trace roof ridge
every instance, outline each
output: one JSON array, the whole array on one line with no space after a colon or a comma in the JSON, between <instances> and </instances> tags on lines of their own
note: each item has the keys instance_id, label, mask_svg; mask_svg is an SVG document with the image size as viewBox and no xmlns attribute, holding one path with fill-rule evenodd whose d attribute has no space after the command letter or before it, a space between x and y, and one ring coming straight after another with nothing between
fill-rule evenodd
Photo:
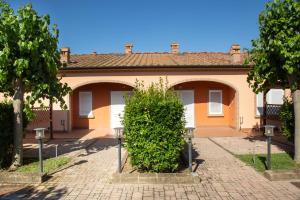
<instances>
[{"instance_id":1,"label":"roof ridge","mask_svg":"<svg viewBox=\"0 0 300 200\"><path fill-rule=\"evenodd\" d=\"M130 54L162 54L173 55L190 54L199 54L203 53L208 54L229 54L229 52L221 52L205 51L197 52L181 52L177 54L174 54L170 52L135 52ZM71 54L71 56L96 56L94 57L101 55L113 55L124 56L127 54L121 53L98 53L94 54L85 53L81 54ZM241 54L248 53L246 52L241 52Z\"/></svg>"},{"instance_id":2,"label":"roof ridge","mask_svg":"<svg viewBox=\"0 0 300 200\"><path fill-rule=\"evenodd\" d=\"M98 53L94 54L90 53L84 53L80 54L76 53L78 54L69 54L72 56L91 56L106 55L126 55L123 53Z\"/></svg>"}]
</instances>

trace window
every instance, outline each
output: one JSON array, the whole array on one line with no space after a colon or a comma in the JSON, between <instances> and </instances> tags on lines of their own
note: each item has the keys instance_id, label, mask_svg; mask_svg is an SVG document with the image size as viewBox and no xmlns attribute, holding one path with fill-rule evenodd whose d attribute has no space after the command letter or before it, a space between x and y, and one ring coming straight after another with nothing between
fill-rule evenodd
<instances>
[{"instance_id":1,"label":"window","mask_svg":"<svg viewBox=\"0 0 300 200\"><path fill-rule=\"evenodd\" d=\"M270 89L267 94L266 97L267 104L272 104L281 105L283 104L284 90L280 89ZM256 95L256 115L258 116L262 116L263 114L263 93L261 92L257 94ZM267 111L268 113L268 108Z\"/></svg>"},{"instance_id":2,"label":"window","mask_svg":"<svg viewBox=\"0 0 300 200\"><path fill-rule=\"evenodd\" d=\"M93 117L92 108L92 92L79 92L79 114L80 116L89 117Z\"/></svg>"},{"instance_id":3,"label":"window","mask_svg":"<svg viewBox=\"0 0 300 200\"><path fill-rule=\"evenodd\" d=\"M258 116L262 116L263 114L263 93L261 92L257 94L256 95L256 115Z\"/></svg>"},{"instance_id":4,"label":"window","mask_svg":"<svg viewBox=\"0 0 300 200\"><path fill-rule=\"evenodd\" d=\"M280 89L271 89L267 94L267 103L270 104L276 104L281 105L283 104L284 90Z\"/></svg>"},{"instance_id":5,"label":"window","mask_svg":"<svg viewBox=\"0 0 300 200\"><path fill-rule=\"evenodd\" d=\"M223 111L222 98L222 90L209 90L209 115L223 115Z\"/></svg>"}]
</instances>

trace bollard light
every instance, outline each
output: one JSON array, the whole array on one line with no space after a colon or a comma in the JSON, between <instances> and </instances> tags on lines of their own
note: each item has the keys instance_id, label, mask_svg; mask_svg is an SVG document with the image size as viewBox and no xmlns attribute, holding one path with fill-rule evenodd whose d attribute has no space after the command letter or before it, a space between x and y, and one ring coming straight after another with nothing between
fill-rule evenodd
<instances>
[{"instance_id":1,"label":"bollard light","mask_svg":"<svg viewBox=\"0 0 300 200\"><path fill-rule=\"evenodd\" d=\"M194 136L194 129L196 128L192 127L186 127L184 137L188 139L195 137Z\"/></svg>"},{"instance_id":2,"label":"bollard light","mask_svg":"<svg viewBox=\"0 0 300 200\"><path fill-rule=\"evenodd\" d=\"M43 146L43 140L45 137L45 133L44 135L45 128L37 128L33 130L37 132L36 133L35 139L37 139L39 144L39 165L40 173L43 173L43 160L42 156Z\"/></svg>"},{"instance_id":3,"label":"bollard light","mask_svg":"<svg viewBox=\"0 0 300 200\"><path fill-rule=\"evenodd\" d=\"M274 136L274 130L275 126L271 125L267 125L263 126L265 127L265 135L268 136Z\"/></svg>"},{"instance_id":4,"label":"bollard light","mask_svg":"<svg viewBox=\"0 0 300 200\"><path fill-rule=\"evenodd\" d=\"M35 139L40 140L44 139L45 137L45 136L44 132L46 128L37 128L33 130L36 131Z\"/></svg>"},{"instance_id":5,"label":"bollard light","mask_svg":"<svg viewBox=\"0 0 300 200\"><path fill-rule=\"evenodd\" d=\"M117 127L115 128L114 129L114 134L115 138L122 138L123 136L123 129L124 131L123 127Z\"/></svg>"},{"instance_id":6,"label":"bollard light","mask_svg":"<svg viewBox=\"0 0 300 200\"><path fill-rule=\"evenodd\" d=\"M192 174L192 138L194 137L194 133L193 133L195 128L193 127L186 127L184 135L184 137L188 139L188 149L189 165L189 170Z\"/></svg>"},{"instance_id":7,"label":"bollard light","mask_svg":"<svg viewBox=\"0 0 300 200\"><path fill-rule=\"evenodd\" d=\"M121 173L121 142L122 142L121 140L123 136L124 128L122 127L115 127L114 130L114 135L115 137L118 141L118 172Z\"/></svg>"},{"instance_id":8,"label":"bollard light","mask_svg":"<svg viewBox=\"0 0 300 200\"><path fill-rule=\"evenodd\" d=\"M265 136L267 136L267 169L270 170L271 170L271 142L272 144L271 139L273 135L274 137L274 130L275 126L271 125L266 125L264 126L265 128Z\"/></svg>"}]
</instances>

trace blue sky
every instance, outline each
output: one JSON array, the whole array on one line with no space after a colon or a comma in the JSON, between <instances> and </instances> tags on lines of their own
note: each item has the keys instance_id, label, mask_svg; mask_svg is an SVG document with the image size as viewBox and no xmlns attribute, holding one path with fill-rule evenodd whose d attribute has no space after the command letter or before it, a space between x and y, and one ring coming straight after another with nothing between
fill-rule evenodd
<instances>
[{"instance_id":1,"label":"blue sky","mask_svg":"<svg viewBox=\"0 0 300 200\"><path fill-rule=\"evenodd\" d=\"M71 48L71 53L88 53L95 51L99 53L117 52L124 52L123 46L127 42L131 42L134 46L134 52L161 52L170 50L170 45L174 40L180 44L180 51L216 51L227 52L232 43L239 43L243 49L251 47L251 40L258 37L258 15L264 9L264 5L269 0L213 0L215 1L204 0L105 0L7 0L14 9L31 1L34 8L41 14L50 14L51 22L57 24L60 31L60 38L59 47L67 46Z\"/></svg>"}]
</instances>

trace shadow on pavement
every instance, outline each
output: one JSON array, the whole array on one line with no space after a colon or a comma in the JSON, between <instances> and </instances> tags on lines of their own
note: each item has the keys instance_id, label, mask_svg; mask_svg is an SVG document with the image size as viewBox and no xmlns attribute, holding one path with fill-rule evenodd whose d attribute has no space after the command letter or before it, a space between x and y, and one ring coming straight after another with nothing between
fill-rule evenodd
<instances>
[{"instance_id":1,"label":"shadow on pavement","mask_svg":"<svg viewBox=\"0 0 300 200\"><path fill-rule=\"evenodd\" d=\"M116 147L117 145L117 140L113 138L98 138L94 143L87 148L86 147L86 152L84 154L80 154L79 157L84 157L98 152L104 150L106 150L112 147ZM122 141L122 144L124 144L124 141Z\"/></svg>"},{"instance_id":2,"label":"shadow on pavement","mask_svg":"<svg viewBox=\"0 0 300 200\"><path fill-rule=\"evenodd\" d=\"M273 137L272 138L272 145L273 145L286 152L292 156L294 151L293 145L292 147L291 144L288 143L284 141L280 141L276 139L276 136L275 136ZM264 136L261 135L257 136L249 136L244 138L242 138L251 142L260 141L266 142L266 139L268 139Z\"/></svg>"},{"instance_id":3,"label":"shadow on pavement","mask_svg":"<svg viewBox=\"0 0 300 200\"><path fill-rule=\"evenodd\" d=\"M193 172L196 172L200 165L204 163L206 161L202 159L195 159L193 160L195 164L194 170L193 168Z\"/></svg>"},{"instance_id":4,"label":"shadow on pavement","mask_svg":"<svg viewBox=\"0 0 300 200\"><path fill-rule=\"evenodd\" d=\"M300 189L300 182L291 182L293 185Z\"/></svg>"},{"instance_id":5,"label":"shadow on pavement","mask_svg":"<svg viewBox=\"0 0 300 200\"><path fill-rule=\"evenodd\" d=\"M52 173L48 174L47 181L49 179L55 174L62 171L75 166L83 164L89 162L86 160L81 160L79 161L74 163L70 165L68 165L64 167L63 167L56 171Z\"/></svg>"},{"instance_id":6,"label":"shadow on pavement","mask_svg":"<svg viewBox=\"0 0 300 200\"><path fill-rule=\"evenodd\" d=\"M197 151L197 150L194 146L193 144L192 146L192 161L194 166L193 167L193 172L196 172L200 165L204 163L206 161L204 160L199 158L201 152ZM184 148L184 156L188 166L188 143L185 143Z\"/></svg>"},{"instance_id":7,"label":"shadow on pavement","mask_svg":"<svg viewBox=\"0 0 300 200\"><path fill-rule=\"evenodd\" d=\"M21 189L15 190L17 191L12 191L8 193L1 195L0 194L0 199L24 199L42 199L46 200L55 199L60 199L63 195L67 193L67 191L65 188L61 188L57 189L54 187L50 187L39 190L33 186L26 186Z\"/></svg>"},{"instance_id":8,"label":"shadow on pavement","mask_svg":"<svg viewBox=\"0 0 300 200\"><path fill-rule=\"evenodd\" d=\"M44 158L48 158L55 157L57 152L57 156L67 154L79 150L84 149L93 144L99 138L95 138L93 139L82 140L66 139L62 139L52 140L46 143L44 143L43 148L43 156ZM24 147L24 157L33 158L37 158L38 154L38 146L34 144L28 145L30 144L25 144Z\"/></svg>"}]
</instances>

